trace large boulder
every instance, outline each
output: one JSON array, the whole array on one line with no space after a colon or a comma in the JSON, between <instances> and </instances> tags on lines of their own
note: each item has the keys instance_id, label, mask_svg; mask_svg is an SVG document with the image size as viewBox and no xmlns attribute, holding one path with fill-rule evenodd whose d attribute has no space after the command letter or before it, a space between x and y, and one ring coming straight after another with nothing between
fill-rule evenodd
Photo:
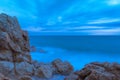
<instances>
[{"instance_id":1,"label":"large boulder","mask_svg":"<svg viewBox=\"0 0 120 80\"><path fill-rule=\"evenodd\" d=\"M70 80L71 77L74 76L79 76L77 78L75 77L76 78L72 77L74 78L72 80L120 80L120 74L119 76L120 72L120 64L116 63L109 63L107 62L103 63L93 62L95 63L91 63L87 65L81 70L76 72L72 75L67 76L65 79L66 80Z\"/></svg>"},{"instance_id":2,"label":"large boulder","mask_svg":"<svg viewBox=\"0 0 120 80\"><path fill-rule=\"evenodd\" d=\"M25 62L16 63L16 70L14 65L12 62L4 61L0 61L0 72L4 75L11 78L13 80L18 80L17 77L20 76L26 76L24 75L29 76L33 76L34 72L34 66L32 64ZM16 74L15 72L16 71Z\"/></svg>"},{"instance_id":3,"label":"large boulder","mask_svg":"<svg viewBox=\"0 0 120 80\"><path fill-rule=\"evenodd\" d=\"M51 63L47 64L43 63L40 63L36 61L33 61L33 64L35 68L35 76L42 78L50 78L54 75L58 74L61 75L66 75L64 76L71 74L69 73L73 72L73 68L71 64L67 62L63 62L62 60L58 59L55 60Z\"/></svg>"},{"instance_id":4,"label":"large boulder","mask_svg":"<svg viewBox=\"0 0 120 80\"><path fill-rule=\"evenodd\" d=\"M12 17L2 13L1 15L0 13L0 60L14 61L15 62L20 61L16 59L19 59L15 57L17 57L21 55L27 58L28 61L31 61L31 58L28 52L30 51L29 40L27 32L22 30L21 29L16 17ZM22 61L23 61L27 60L23 58Z\"/></svg>"},{"instance_id":5,"label":"large boulder","mask_svg":"<svg viewBox=\"0 0 120 80\"><path fill-rule=\"evenodd\" d=\"M4 61L0 61L0 71L2 74L7 76L10 75L14 68L14 66L12 62Z\"/></svg>"},{"instance_id":6,"label":"large boulder","mask_svg":"<svg viewBox=\"0 0 120 80\"><path fill-rule=\"evenodd\" d=\"M69 75L72 71L73 73L73 66L68 62L64 62L59 59L57 59L53 61L52 64L55 68L56 70L55 69L56 73L63 75Z\"/></svg>"},{"instance_id":7,"label":"large boulder","mask_svg":"<svg viewBox=\"0 0 120 80\"><path fill-rule=\"evenodd\" d=\"M34 70L35 70L33 65L27 62L23 62L19 63L16 63L16 71L18 75L22 76L26 75L33 76L34 74Z\"/></svg>"},{"instance_id":8,"label":"large boulder","mask_svg":"<svg viewBox=\"0 0 120 80\"><path fill-rule=\"evenodd\" d=\"M41 78L51 78L53 76L54 70L51 64L40 64L40 65L35 71L35 75Z\"/></svg>"}]
</instances>

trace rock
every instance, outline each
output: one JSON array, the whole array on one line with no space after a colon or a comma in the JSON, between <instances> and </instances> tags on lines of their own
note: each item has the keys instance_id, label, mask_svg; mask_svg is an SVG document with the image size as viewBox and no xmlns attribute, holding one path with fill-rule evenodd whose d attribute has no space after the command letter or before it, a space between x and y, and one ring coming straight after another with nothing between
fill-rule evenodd
<instances>
[{"instance_id":1,"label":"rock","mask_svg":"<svg viewBox=\"0 0 120 80\"><path fill-rule=\"evenodd\" d=\"M74 75L80 76L76 79L72 79L75 80L120 80L120 74L119 76L120 72L120 64L116 63L109 63L107 62L103 63L93 62L95 63L91 63L87 65L81 70L76 72L72 75L69 75L69 76L64 79L66 80L68 80Z\"/></svg>"},{"instance_id":2,"label":"rock","mask_svg":"<svg viewBox=\"0 0 120 80\"><path fill-rule=\"evenodd\" d=\"M71 73L72 71L73 73L73 66L68 62L63 62L59 59L57 59L52 62L53 65L56 69L56 73L62 74L63 75L67 75Z\"/></svg>"},{"instance_id":3,"label":"rock","mask_svg":"<svg viewBox=\"0 0 120 80\"><path fill-rule=\"evenodd\" d=\"M1 44L0 49L0 60L5 60L9 61L13 60L11 61L16 62L19 60L15 60L18 58L15 58L15 56L18 56L22 54L23 56L27 58L29 59L26 59L30 61L32 59L30 59L27 57L26 56L26 55L24 56L24 54L25 54L29 55L30 58L30 55L28 52L30 51L29 40L27 32L22 30L21 29L16 17L12 17L2 13L1 15L0 13L0 46ZM2 56L6 55L5 56L5 57ZM9 52L11 53L8 53ZM13 58L14 57L14 60Z\"/></svg>"},{"instance_id":4,"label":"rock","mask_svg":"<svg viewBox=\"0 0 120 80\"><path fill-rule=\"evenodd\" d=\"M72 73L63 80L76 80L80 77L79 76L73 73ZM80 79L79 78L79 80L80 80Z\"/></svg>"},{"instance_id":5,"label":"rock","mask_svg":"<svg viewBox=\"0 0 120 80\"><path fill-rule=\"evenodd\" d=\"M0 14L0 73L6 76L11 78L13 80L18 80L19 76L20 78L20 80L31 80L31 77L35 75L39 77L46 78L51 78L55 72L57 72L61 74L69 74L73 69L73 67L67 62L63 62L59 60L54 61L52 64L43 64L36 62L35 64L32 60L29 51L30 53L30 46L29 42L28 33L25 31L21 30L21 29L16 17L12 17L5 14ZM42 49L40 51L41 53L45 53L47 52ZM34 46L32 46L32 51L34 51L36 50Z\"/></svg>"},{"instance_id":6,"label":"rock","mask_svg":"<svg viewBox=\"0 0 120 80\"><path fill-rule=\"evenodd\" d=\"M27 75L32 76L34 73L34 66L31 64L27 62L23 62L19 63L16 63L16 68L17 74L23 76L23 75Z\"/></svg>"},{"instance_id":7,"label":"rock","mask_svg":"<svg viewBox=\"0 0 120 80\"><path fill-rule=\"evenodd\" d=\"M36 69L35 75L41 78L51 78L53 75L54 70L53 69L51 64L42 64L39 66L40 67Z\"/></svg>"},{"instance_id":8,"label":"rock","mask_svg":"<svg viewBox=\"0 0 120 80\"><path fill-rule=\"evenodd\" d=\"M48 65L46 64L41 62L35 61L37 60L32 60L32 62L33 66L37 69L42 65Z\"/></svg>"},{"instance_id":9,"label":"rock","mask_svg":"<svg viewBox=\"0 0 120 80\"><path fill-rule=\"evenodd\" d=\"M13 80L18 80L16 76L28 74L31 75L33 74L32 68L33 70L32 64L30 64L31 62L31 57L29 53L30 52L30 48L28 34L26 31L21 30L21 29L16 17L12 17L2 13L1 15L0 13L0 73L1 73L6 76L8 76ZM18 73L19 75L15 74Z\"/></svg>"},{"instance_id":10,"label":"rock","mask_svg":"<svg viewBox=\"0 0 120 80\"><path fill-rule=\"evenodd\" d=\"M11 61L12 62L13 61L12 56L12 52L8 50L3 51L5 50L0 50L0 61Z\"/></svg>"},{"instance_id":11,"label":"rock","mask_svg":"<svg viewBox=\"0 0 120 80\"><path fill-rule=\"evenodd\" d=\"M12 62L4 61L0 61L0 73L2 73L4 75L9 76L7 75L11 74L12 70L13 72L14 66Z\"/></svg>"},{"instance_id":12,"label":"rock","mask_svg":"<svg viewBox=\"0 0 120 80\"><path fill-rule=\"evenodd\" d=\"M40 53L46 53L48 52L43 49L40 49Z\"/></svg>"},{"instance_id":13,"label":"rock","mask_svg":"<svg viewBox=\"0 0 120 80\"><path fill-rule=\"evenodd\" d=\"M0 72L0 80L11 80L11 79L6 77L2 74Z\"/></svg>"},{"instance_id":14,"label":"rock","mask_svg":"<svg viewBox=\"0 0 120 80\"><path fill-rule=\"evenodd\" d=\"M18 63L23 62L27 62L31 63L31 56L30 58L28 54L28 56L24 54L20 54L16 56L15 62L20 62Z\"/></svg>"},{"instance_id":15,"label":"rock","mask_svg":"<svg viewBox=\"0 0 120 80\"><path fill-rule=\"evenodd\" d=\"M9 49L8 44L10 41L10 40L9 36L7 32L0 32L0 44L3 46L0 46L1 49Z\"/></svg>"},{"instance_id":16,"label":"rock","mask_svg":"<svg viewBox=\"0 0 120 80\"><path fill-rule=\"evenodd\" d=\"M35 46L31 46L30 49L31 52L36 52L36 50L37 50Z\"/></svg>"},{"instance_id":17,"label":"rock","mask_svg":"<svg viewBox=\"0 0 120 80\"><path fill-rule=\"evenodd\" d=\"M31 80L33 79L29 76L22 76L18 79L21 80Z\"/></svg>"}]
</instances>

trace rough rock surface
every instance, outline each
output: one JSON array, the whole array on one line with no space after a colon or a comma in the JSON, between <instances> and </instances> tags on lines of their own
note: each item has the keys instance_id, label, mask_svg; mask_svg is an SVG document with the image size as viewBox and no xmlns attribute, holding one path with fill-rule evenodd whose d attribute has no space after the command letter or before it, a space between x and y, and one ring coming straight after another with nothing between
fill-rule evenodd
<instances>
[{"instance_id":1,"label":"rough rock surface","mask_svg":"<svg viewBox=\"0 0 120 80\"><path fill-rule=\"evenodd\" d=\"M73 66L68 62L63 62L59 59L57 59L53 61L52 64L56 69L56 73L64 75L67 75L71 73L72 71L73 73Z\"/></svg>"},{"instance_id":2,"label":"rough rock surface","mask_svg":"<svg viewBox=\"0 0 120 80\"><path fill-rule=\"evenodd\" d=\"M51 64L41 64L35 71L35 75L41 78L51 78L53 75L54 70L53 69Z\"/></svg>"},{"instance_id":3,"label":"rough rock surface","mask_svg":"<svg viewBox=\"0 0 120 80\"><path fill-rule=\"evenodd\" d=\"M18 63L17 62L16 67L17 74L22 76L27 75L32 76L34 73L34 66L32 64L25 62L20 62L22 63Z\"/></svg>"},{"instance_id":4,"label":"rough rock surface","mask_svg":"<svg viewBox=\"0 0 120 80\"><path fill-rule=\"evenodd\" d=\"M0 72L0 80L12 80L10 78L6 77L2 74Z\"/></svg>"},{"instance_id":5,"label":"rough rock surface","mask_svg":"<svg viewBox=\"0 0 120 80\"><path fill-rule=\"evenodd\" d=\"M11 74L12 70L13 72L14 66L12 62L4 61L0 61L0 73L2 73L4 75L9 76L7 75Z\"/></svg>"},{"instance_id":6,"label":"rough rock surface","mask_svg":"<svg viewBox=\"0 0 120 80\"><path fill-rule=\"evenodd\" d=\"M28 35L26 31L21 30L21 29L16 17L12 17L2 13L1 15L0 13L0 73L1 73L6 76L8 76L13 80L17 80L17 76L22 74L22 75L30 73L30 74L34 73L32 71L33 68L30 66L32 66L31 61L31 57L29 53L30 50L29 41ZM31 73L30 71L31 69Z\"/></svg>"},{"instance_id":7,"label":"rough rock surface","mask_svg":"<svg viewBox=\"0 0 120 80\"><path fill-rule=\"evenodd\" d=\"M52 63L50 63L48 64L35 62L33 63L36 69L35 71L35 75L42 78L42 77L45 78L50 78L54 75L56 74L63 75L69 75L72 71L73 73L73 68L71 64L67 62L64 62L59 59L54 60Z\"/></svg>"},{"instance_id":8,"label":"rough rock surface","mask_svg":"<svg viewBox=\"0 0 120 80\"><path fill-rule=\"evenodd\" d=\"M26 31L21 30L21 29L16 17L12 17L5 14L0 14L0 73L1 73L6 76L10 76L8 77L16 79L15 78L16 75L24 74L22 75L30 73L32 74L33 71L31 70L34 68L30 67L33 65L31 63L30 65L31 59L31 57L29 53L30 50L29 41L28 35Z\"/></svg>"},{"instance_id":9,"label":"rough rock surface","mask_svg":"<svg viewBox=\"0 0 120 80\"><path fill-rule=\"evenodd\" d=\"M21 80L31 80L33 79L29 76L22 76L18 79Z\"/></svg>"},{"instance_id":10,"label":"rough rock surface","mask_svg":"<svg viewBox=\"0 0 120 80\"><path fill-rule=\"evenodd\" d=\"M27 32L22 30L21 29L16 17L12 17L5 14L0 14L0 60L17 62L20 61L30 61L31 59L31 58L28 52L30 51L29 41ZM23 57L20 57L21 56Z\"/></svg>"},{"instance_id":11,"label":"rough rock surface","mask_svg":"<svg viewBox=\"0 0 120 80\"><path fill-rule=\"evenodd\" d=\"M89 64L84 67L86 68L81 69L83 70L78 71L73 74L66 77L65 80L120 80L120 64L114 63L107 63L109 62L101 63L96 62Z\"/></svg>"}]
</instances>

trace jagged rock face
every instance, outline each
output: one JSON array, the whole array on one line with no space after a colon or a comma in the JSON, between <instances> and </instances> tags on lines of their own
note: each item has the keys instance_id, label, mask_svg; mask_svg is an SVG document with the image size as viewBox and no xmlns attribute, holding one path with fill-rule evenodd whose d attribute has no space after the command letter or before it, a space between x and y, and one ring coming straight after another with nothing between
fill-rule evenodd
<instances>
[{"instance_id":1,"label":"jagged rock face","mask_svg":"<svg viewBox=\"0 0 120 80\"><path fill-rule=\"evenodd\" d=\"M69 75L69 76L64 79L66 80L71 80L70 78L74 78L72 80L116 80L120 80L120 64L114 63L109 63L105 62L107 63L101 63L96 62L89 64L85 66L86 67L81 70L74 73L75 74ZM79 77L74 77L77 76Z\"/></svg>"},{"instance_id":2,"label":"jagged rock face","mask_svg":"<svg viewBox=\"0 0 120 80\"><path fill-rule=\"evenodd\" d=\"M0 60L2 60L13 61L12 57L14 56L19 57L20 56L24 56L23 61L25 58L25 56L28 60L28 61L30 60L30 56L28 52L30 51L29 41L27 32L22 30L21 29L16 17L12 17L5 14L0 14ZM19 60L13 60L16 61L20 61L19 58L16 58Z\"/></svg>"}]
</instances>

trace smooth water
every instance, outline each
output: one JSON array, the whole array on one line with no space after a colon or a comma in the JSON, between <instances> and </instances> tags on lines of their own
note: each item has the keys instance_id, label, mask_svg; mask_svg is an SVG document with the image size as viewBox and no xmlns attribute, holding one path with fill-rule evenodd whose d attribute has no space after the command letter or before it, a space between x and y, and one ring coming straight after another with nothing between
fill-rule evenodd
<instances>
[{"instance_id":1,"label":"smooth water","mask_svg":"<svg viewBox=\"0 0 120 80\"><path fill-rule=\"evenodd\" d=\"M107 62L105 61L112 62L120 62L120 44L120 36L30 36L31 45L34 45L37 49L37 51L31 53L33 59L37 60L41 62L50 62L56 59L57 58L59 58L63 60L68 61L75 67L75 70L77 70L83 67L84 67L85 64L92 62ZM46 53L42 53L41 54L40 49L42 49L46 51Z\"/></svg>"}]
</instances>

